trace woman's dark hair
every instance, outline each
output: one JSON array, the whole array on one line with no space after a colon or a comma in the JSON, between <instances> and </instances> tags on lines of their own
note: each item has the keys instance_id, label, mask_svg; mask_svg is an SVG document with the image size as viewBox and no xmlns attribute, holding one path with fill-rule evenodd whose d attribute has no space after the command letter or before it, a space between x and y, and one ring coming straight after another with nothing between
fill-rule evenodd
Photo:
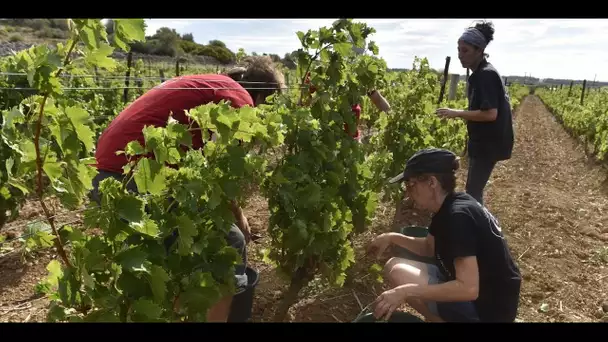
<instances>
[{"instance_id":1,"label":"woman's dark hair","mask_svg":"<svg viewBox=\"0 0 608 342\"><path fill-rule=\"evenodd\" d=\"M493 23L490 21L484 21L477 23L474 27L481 32L484 36L488 44L493 40L495 31Z\"/></svg>"},{"instance_id":2,"label":"woman's dark hair","mask_svg":"<svg viewBox=\"0 0 608 342\"><path fill-rule=\"evenodd\" d=\"M239 82L244 86L255 101L260 94L264 99L276 92L281 93L285 85L284 75L278 70L273 61L269 56L248 56L242 61L240 66L234 68L226 72L226 75Z\"/></svg>"},{"instance_id":3,"label":"woman's dark hair","mask_svg":"<svg viewBox=\"0 0 608 342\"><path fill-rule=\"evenodd\" d=\"M486 20L476 23L474 27L482 33L488 45L491 41L493 41L495 31L493 23L490 21L484 21ZM490 56L486 53L483 54L486 58Z\"/></svg>"},{"instance_id":4,"label":"woman's dark hair","mask_svg":"<svg viewBox=\"0 0 608 342\"><path fill-rule=\"evenodd\" d=\"M436 178L442 188L446 193L450 194L454 192L456 187L456 172L460 166L459 159L457 158L453 161L452 170L454 171L447 173L437 173L427 174L417 177L421 180L427 180L432 176Z\"/></svg>"}]
</instances>

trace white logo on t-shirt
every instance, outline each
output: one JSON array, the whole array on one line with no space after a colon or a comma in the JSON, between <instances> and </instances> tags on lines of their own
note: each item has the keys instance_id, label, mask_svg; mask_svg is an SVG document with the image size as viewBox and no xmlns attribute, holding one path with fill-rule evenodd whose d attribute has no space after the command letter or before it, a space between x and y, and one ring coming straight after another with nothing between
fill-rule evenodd
<instances>
[{"instance_id":1,"label":"white logo on t-shirt","mask_svg":"<svg viewBox=\"0 0 608 342\"><path fill-rule=\"evenodd\" d=\"M447 274L449 279L453 278L452 277L452 275L448 268L446 266L440 253L437 253L436 258L440 265L443 270L444 270L445 274Z\"/></svg>"},{"instance_id":2,"label":"white logo on t-shirt","mask_svg":"<svg viewBox=\"0 0 608 342\"><path fill-rule=\"evenodd\" d=\"M487 218L492 232L496 237L503 238L502 235L502 230L498 221L489 211L486 207L478 203L482 208L486 218Z\"/></svg>"}]
</instances>

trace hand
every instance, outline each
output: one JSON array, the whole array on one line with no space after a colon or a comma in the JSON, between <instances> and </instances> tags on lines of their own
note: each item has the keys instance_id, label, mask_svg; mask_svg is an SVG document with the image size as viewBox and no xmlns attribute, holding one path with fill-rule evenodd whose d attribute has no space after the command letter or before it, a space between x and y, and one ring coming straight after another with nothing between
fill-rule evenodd
<instances>
[{"instance_id":1,"label":"hand","mask_svg":"<svg viewBox=\"0 0 608 342\"><path fill-rule=\"evenodd\" d=\"M458 117L458 111L448 108L440 108L436 110L436 113L440 118L445 119L454 118Z\"/></svg>"},{"instance_id":2,"label":"hand","mask_svg":"<svg viewBox=\"0 0 608 342\"><path fill-rule=\"evenodd\" d=\"M243 234L245 238L245 243L249 243L251 239L251 232L249 224L247 219L245 215L241 213L238 218L237 217L236 223L240 230Z\"/></svg>"},{"instance_id":3,"label":"hand","mask_svg":"<svg viewBox=\"0 0 608 342\"><path fill-rule=\"evenodd\" d=\"M404 287L400 287L391 289L384 292L379 296L378 296L374 302L374 310L373 314L376 319L383 319L387 321L389 320L392 314L398 307L404 303L407 297L407 294Z\"/></svg>"},{"instance_id":4,"label":"hand","mask_svg":"<svg viewBox=\"0 0 608 342\"><path fill-rule=\"evenodd\" d=\"M376 237L367 248L367 254L371 254L374 253L376 258L380 259L384 253L391 243L391 233L385 233Z\"/></svg>"}]
</instances>

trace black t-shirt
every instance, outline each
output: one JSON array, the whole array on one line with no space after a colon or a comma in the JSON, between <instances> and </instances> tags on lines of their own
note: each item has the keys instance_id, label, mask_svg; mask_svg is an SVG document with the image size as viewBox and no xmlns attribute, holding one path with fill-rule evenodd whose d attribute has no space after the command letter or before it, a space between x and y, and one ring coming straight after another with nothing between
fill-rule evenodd
<instances>
[{"instance_id":1,"label":"black t-shirt","mask_svg":"<svg viewBox=\"0 0 608 342\"><path fill-rule=\"evenodd\" d=\"M514 142L514 136L512 124L512 117L510 101L508 93L497 70L488 62L484 58L479 67L468 79L468 111L497 108L497 117L495 121L489 122L467 121L467 127L469 138L467 150L469 154L472 158L479 158L497 160L495 161L510 159Z\"/></svg>"},{"instance_id":2,"label":"black t-shirt","mask_svg":"<svg viewBox=\"0 0 608 342\"><path fill-rule=\"evenodd\" d=\"M448 281L455 280L455 272L454 259L458 257L476 256L479 270L479 296L474 302L481 322L511 322L515 319L519 302L521 279L521 274L511 255L507 244L503 236L498 222L489 211L468 194L460 191L447 196L439 211L435 214L429 227L429 232L435 239L435 254L436 264ZM441 314L441 303L437 304Z\"/></svg>"}]
</instances>

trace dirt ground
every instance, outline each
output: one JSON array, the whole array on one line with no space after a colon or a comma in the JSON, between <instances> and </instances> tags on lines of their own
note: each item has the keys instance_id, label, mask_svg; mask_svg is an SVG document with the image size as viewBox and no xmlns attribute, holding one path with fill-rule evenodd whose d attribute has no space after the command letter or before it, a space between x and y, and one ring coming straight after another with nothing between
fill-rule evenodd
<instances>
[{"instance_id":1,"label":"dirt ground","mask_svg":"<svg viewBox=\"0 0 608 342\"><path fill-rule=\"evenodd\" d=\"M515 118L516 140L513 158L498 165L486 189L485 201L488 207L500 221L513 255L522 271L524 279L517 321L524 322L589 322L608 321L608 302L608 170L587 159L580 144L570 137L556 122L537 97L529 96L522 103ZM376 261L363 256L364 248L375 235L399 226L428 223L429 218L413 210L406 204L398 214L394 208L381 207L369 233L356 237L356 264L350 271L350 276L344 287L339 289L311 286L303 290L299 302L290 309L289 321L328 322L350 322L383 291L384 286L376 281L367 269ZM47 299L35 297L33 286L46 274L45 267L53 256L50 251L39 253L34 261L21 262L19 252L0 251L0 321L44 321ZM249 249L250 263L261 273L254 304L253 322L271 321L286 284L275 275L273 269L261 261L260 251L269 244L264 232L268 217L265 199L256 197L245 208L252 230L263 237ZM31 204L22 210L22 215L30 220L38 215L37 205ZM459 189L463 188L466 171L466 161L459 174ZM3 231L14 231L19 222L9 224Z\"/></svg>"}]
</instances>

